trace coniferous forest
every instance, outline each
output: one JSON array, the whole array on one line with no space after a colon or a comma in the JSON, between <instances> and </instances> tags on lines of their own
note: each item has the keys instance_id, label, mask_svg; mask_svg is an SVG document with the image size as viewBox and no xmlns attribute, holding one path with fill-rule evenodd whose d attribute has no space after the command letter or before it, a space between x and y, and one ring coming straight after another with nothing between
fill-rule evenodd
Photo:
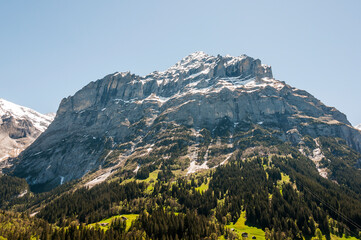
<instances>
[{"instance_id":1,"label":"coniferous forest","mask_svg":"<svg viewBox=\"0 0 361 240\"><path fill-rule=\"evenodd\" d=\"M97 185L90 189L84 187L74 191L58 191L57 197L52 200L47 199L46 193L23 199L9 199L14 193L19 194L18 185L25 182L16 178L2 176L0 180L4 186L1 191L2 205L6 210L1 212L0 236L10 239L178 239L237 239L243 237L229 226L244 217L246 225L264 231L264 239L305 239L320 238L331 239L332 236L345 237L349 236L360 237L361 209L361 198L357 191L352 191L345 187L320 177L309 161L301 155L277 156L255 156L244 160L239 153L228 164L197 174L180 177L169 175L171 172L165 164L158 172L158 177L154 183L148 182L149 172L143 170L141 173ZM35 217L16 213L16 209L24 206L26 200L28 205L43 205ZM102 219L110 219L105 226ZM136 216L132 221L125 216Z\"/></svg>"}]
</instances>

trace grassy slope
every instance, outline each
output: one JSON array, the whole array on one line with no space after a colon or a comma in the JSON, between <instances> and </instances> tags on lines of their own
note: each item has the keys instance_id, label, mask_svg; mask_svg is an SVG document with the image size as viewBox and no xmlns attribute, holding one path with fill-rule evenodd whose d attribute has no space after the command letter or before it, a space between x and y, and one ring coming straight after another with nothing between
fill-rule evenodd
<instances>
[{"instance_id":1,"label":"grassy slope","mask_svg":"<svg viewBox=\"0 0 361 240\"><path fill-rule=\"evenodd\" d=\"M132 223L139 215L140 214L121 214L123 215L118 215L110 217L111 218L104 219L101 221L96 223L90 224L89 223L88 227L94 227L98 224L99 224L101 229L108 230L109 226L111 223L113 219L121 217L125 217L127 218L126 223L126 229L127 231L130 227ZM109 225L103 226L100 225L104 223L106 223Z\"/></svg>"},{"instance_id":2,"label":"grassy slope","mask_svg":"<svg viewBox=\"0 0 361 240\"><path fill-rule=\"evenodd\" d=\"M210 178L208 178L207 184L203 183L201 183L203 184L195 189L201 193L206 191L207 189L208 191L209 186Z\"/></svg>"},{"instance_id":3,"label":"grassy slope","mask_svg":"<svg viewBox=\"0 0 361 240\"><path fill-rule=\"evenodd\" d=\"M234 229L234 231L241 239L241 234L244 232L248 233L248 238L251 239L253 235L257 237L257 239L265 239L265 232L261 229L254 227L249 226L245 224L246 220L245 216L245 212L242 212L240 217L236 223L233 223L225 226L230 229Z\"/></svg>"},{"instance_id":4,"label":"grassy slope","mask_svg":"<svg viewBox=\"0 0 361 240\"><path fill-rule=\"evenodd\" d=\"M132 178L127 179L122 182L121 183L121 184L125 184L130 182L133 181L141 182L145 182L150 183L150 184L147 189L148 191L152 191L157 180L158 176L158 174L160 170L156 170L150 173L148 178L143 180L135 179L134 177Z\"/></svg>"},{"instance_id":5,"label":"grassy slope","mask_svg":"<svg viewBox=\"0 0 361 240\"><path fill-rule=\"evenodd\" d=\"M154 187L154 185L157 181L159 170L155 170L157 171L154 171L150 173L148 178L144 180L145 182L150 183L147 189L148 194L149 193L153 191Z\"/></svg>"},{"instance_id":6,"label":"grassy slope","mask_svg":"<svg viewBox=\"0 0 361 240\"><path fill-rule=\"evenodd\" d=\"M357 240L357 238L353 237L347 237L349 238L343 237L341 238L334 235L331 235L331 240ZM313 240L317 240L319 239L315 237L313 238L311 239ZM324 236L321 238L324 240L326 240L326 237Z\"/></svg>"},{"instance_id":7,"label":"grassy slope","mask_svg":"<svg viewBox=\"0 0 361 240\"><path fill-rule=\"evenodd\" d=\"M234 229L234 231L242 240L241 235L244 232L248 233L248 239L252 239L253 236L256 236L256 240L257 239L265 240L265 232L261 229L254 227L249 226L245 224L246 219L245 216L245 212L242 212L241 216L236 223L227 225L225 226L230 229ZM353 237L343 237L341 238L337 236L333 235L331 235L331 240L357 240L357 238ZM326 236L323 236L322 240L326 240ZM315 237L311 239L313 240L317 240L319 239Z\"/></svg>"}]
</instances>

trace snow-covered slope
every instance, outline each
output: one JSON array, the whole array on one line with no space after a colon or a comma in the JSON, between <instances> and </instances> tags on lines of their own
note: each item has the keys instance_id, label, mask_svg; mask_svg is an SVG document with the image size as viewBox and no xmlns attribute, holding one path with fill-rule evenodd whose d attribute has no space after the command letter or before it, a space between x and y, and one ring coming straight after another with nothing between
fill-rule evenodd
<instances>
[{"instance_id":1,"label":"snow-covered slope","mask_svg":"<svg viewBox=\"0 0 361 240\"><path fill-rule=\"evenodd\" d=\"M23 150L33 142L41 133L45 131L54 118L53 114L44 115L37 112L29 108L18 105L0 98L0 172L2 167L7 164L6 159L10 157L15 157Z\"/></svg>"},{"instance_id":2,"label":"snow-covered slope","mask_svg":"<svg viewBox=\"0 0 361 240\"><path fill-rule=\"evenodd\" d=\"M42 132L45 131L49 124L51 123L55 116L54 113L50 113L45 115L37 112L36 111L29 108L18 105L0 98L0 114L1 118L8 117L13 117L17 119L26 119L31 121L36 129Z\"/></svg>"},{"instance_id":3,"label":"snow-covered slope","mask_svg":"<svg viewBox=\"0 0 361 240\"><path fill-rule=\"evenodd\" d=\"M355 126L356 129L361 130L361 124L359 124Z\"/></svg>"}]
</instances>

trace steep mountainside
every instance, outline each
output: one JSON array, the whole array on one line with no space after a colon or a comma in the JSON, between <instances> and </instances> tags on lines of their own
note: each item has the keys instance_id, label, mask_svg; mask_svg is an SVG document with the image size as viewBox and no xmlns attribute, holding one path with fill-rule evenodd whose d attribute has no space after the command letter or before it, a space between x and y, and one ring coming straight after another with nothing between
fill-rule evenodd
<instances>
[{"instance_id":1,"label":"steep mountainside","mask_svg":"<svg viewBox=\"0 0 361 240\"><path fill-rule=\"evenodd\" d=\"M350 125L345 115L333 108L327 106L305 91L291 87L284 82L274 79L270 66L262 65L260 60L243 55L239 57L223 56L210 56L202 52L196 52L186 57L164 72L155 72L143 77L132 74L128 72L111 74L100 80L90 83L74 95L62 100L55 119L49 127L15 162L14 175L28 179L29 184L41 191L48 190L66 182L89 175L87 185L91 186L105 179L118 170L124 173L142 170L142 166L159 165L163 161L170 161L172 170L179 170L185 175L201 169L214 167L225 163L237 149L244 149L244 154L258 147L250 138L260 136L267 142L266 136L281 142L288 142L292 144L304 154L313 160L321 176L332 177L332 172L321 164L324 154L319 136L337 137L354 150L361 152L361 133ZM257 149L261 151L272 151L269 149Z\"/></svg>"},{"instance_id":2,"label":"steep mountainside","mask_svg":"<svg viewBox=\"0 0 361 240\"><path fill-rule=\"evenodd\" d=\"M14 104L3 99L0 99L0 172L2 167L7 164L6 159L10 157L17 157L19 153L32 143L41 133L45 131L48 126L53 120L54 116L50 115L44 115L37 112L31 109Z\"/></svg>"}]
</instances>

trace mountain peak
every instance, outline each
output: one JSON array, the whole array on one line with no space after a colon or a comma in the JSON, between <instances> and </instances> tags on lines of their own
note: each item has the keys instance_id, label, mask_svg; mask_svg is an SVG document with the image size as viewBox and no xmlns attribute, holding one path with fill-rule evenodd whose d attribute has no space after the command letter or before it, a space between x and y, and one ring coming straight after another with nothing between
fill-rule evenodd
<instances>
[{"instance_id":1,"label":"mountain peak","mask_svg":"<svg viewBox=\"0 0 361 240\"><path fill-rule=\"evenodd\" d=\"M202 51L199 51L192 53L182 59L173 66L167 70L165 71L180 70L184 70L184 71L197 68L199 67L203 64L212 63L214 62L216 58L213 56L211 56Z\"/></svg>"},{"instance_id":2,"label":"mountain peak","mask_svg":"<svg viewBox=\"0 0 361 240\"><path fill-rule=\"evenodd\" d=\"M200 58L209 57L209 55L203 51L197 51L195 52L194 52L190 54L186 57L184 58Z\"/></svg>"},{"instance_id":3,"label":"mountain peak","mask_svg":"<svg viewBox=\"0 0 361 240\"><path fill-rule=\"evenodd\" d=\"M228 55L224 56L219 55L215 56L209 55L202 51L198 51L188 55L167 70L160 72L156 71L142 78L146 80L156 79L160 82L166 83L171 82L177 82L180 80L189 80L201 78L209 79L227 77L254 78L273 78L271 67L266 65L263 65L259 59L255 59L246 55L241 55L236 57Z\"/></svg>"},{"instance_id":4,"label":"mountain peak","mask_svg":"<svg viewBox=\"0 0 361 240\"><path fill-rule=\"evenodd\" d=\"M199 61L206 61L211 58L212 58L213 60L214 56L209 55L206 53L202 51L198 51L194 52L185 57L175 65L181 65L186 64L190 62Z\"/></svg>"}]
</instances>

